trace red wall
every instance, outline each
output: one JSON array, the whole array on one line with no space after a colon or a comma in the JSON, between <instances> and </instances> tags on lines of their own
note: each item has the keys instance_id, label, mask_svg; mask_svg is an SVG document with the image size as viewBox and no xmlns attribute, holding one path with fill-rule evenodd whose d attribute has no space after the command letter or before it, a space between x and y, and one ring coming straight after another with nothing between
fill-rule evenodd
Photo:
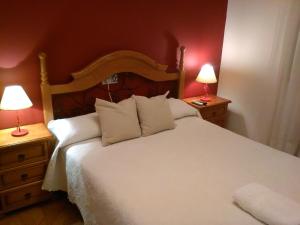
<instances>
[{"instance_id":1,"label":"red wall","mask_svg":"<svg viewBox=\"0 0 300 225\"><path fill-rule=\"evenodd\" d=\"M176 48L179 44L186 46L186 83L185 96L194 96L202 93L201 84L194 82L195 78L202 64L209 62L213 64L218 75L219 71L227 6L227 0L191 0L183 1L177 0L169 1L129 0L125 1L109 0L104 1L96 0L84 1L80 0L40 1L27 0L29 1L5 0L0 2L0 80L4 85L17 84L22 85L32 101L34 106L30 109L22 110L20 116L23 124L28 124L43 121L42 107L39 84L40 83L39 70L38 52L44 50L48 55L48 64L49 80L51 84L63 83L70 80L70 73L80 69L88 63L100 56L115 50L126 49L140 51L150 56L161 63L171 65L171 69L175 69ZM11 127L15 125L15 112L0 111L0 128ZM216 94L216 85L211 85L211 92Z\"/></svg>"}]
</instances>

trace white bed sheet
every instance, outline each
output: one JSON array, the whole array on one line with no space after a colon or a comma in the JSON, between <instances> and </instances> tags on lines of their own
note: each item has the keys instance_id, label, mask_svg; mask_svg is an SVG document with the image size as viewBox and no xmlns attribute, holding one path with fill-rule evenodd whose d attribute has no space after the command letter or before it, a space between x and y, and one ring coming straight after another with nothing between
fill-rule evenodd
<instances>
[{"instance_id":1,"label":"white bed sheet","mask_svg":"<svg viewBox=\"0 0 300 225\"><path fill-rule=\"evenodd\" d=\"M86 225L195 225L203 224L208 225L256 225L261 223L251 216L234 205L232 197L235 190L246 184L255 182L266 186L300 203L300 159L250 140L214 125L196 117L187 117L176 121L177 127L173 130L166 131L150 136L126 141L105 147L101 147L100 138L92 139L69 146L59 153L61 162L67 163L59 168L66 167L67 181L67 190L71 201L77 204L84 218Z\"/></svg>"}]
</instances>

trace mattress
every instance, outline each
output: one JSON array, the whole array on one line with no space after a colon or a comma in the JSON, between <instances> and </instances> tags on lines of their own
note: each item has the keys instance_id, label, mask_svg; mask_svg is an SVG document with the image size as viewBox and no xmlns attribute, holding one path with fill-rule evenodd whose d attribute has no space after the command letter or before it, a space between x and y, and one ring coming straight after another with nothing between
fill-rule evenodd
<instances>
[{"instance_id":1,"label":"mattress","mask_svg":"<svg viewBox=\"0 0 300 225\"><path fill-rule=\"evenodd\" d=\"M300 159L255 142L212 124L197 117L186 117L176 121L176 128L147 137L143 137L114 144L103 148L99 137L71 145L63 149L59 153L66 169L67 190L71 201L77 204L83 216L86 225L197 225L201 224L210 225L218 225L222 224L231 225L256 225L262 223L236 206L233 202L232 196L235 190L246 184L255 182L265 186L300 203Z\"/></svg>"}]
</instances>

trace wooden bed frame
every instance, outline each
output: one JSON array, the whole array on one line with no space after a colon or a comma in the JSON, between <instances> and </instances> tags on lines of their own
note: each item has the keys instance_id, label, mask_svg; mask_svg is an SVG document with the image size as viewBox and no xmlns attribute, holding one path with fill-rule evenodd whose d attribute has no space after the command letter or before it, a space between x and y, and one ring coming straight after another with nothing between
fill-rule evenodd
<instances>
[{"instance_id":1,"label":"wooden bed frame","mask_svg":"<svg viewBox=\"0 0 300 225\"><path fill-rule=\"evenodd\" d=\"M184 63L184 57L185 47L180 47L180 56L178 62L178 72L174 73L165 72L168 66L159 64L147 56L141 53L133 51L117 51L101 57L78 72L72 73L73 81L66 84L56 85L49 85L46 64L46 58L47 56L44 52L39 54L40 63L41 85L41 89L43 106L44 122L47 123L54 118L52 100L52 95L82 91L92 87L98 84L113 74L124 72L130 72L154 81L167 81L178 80L178 98L183 98L183 89L185 76L183 67Z\"/></svg>"}]
</instances>

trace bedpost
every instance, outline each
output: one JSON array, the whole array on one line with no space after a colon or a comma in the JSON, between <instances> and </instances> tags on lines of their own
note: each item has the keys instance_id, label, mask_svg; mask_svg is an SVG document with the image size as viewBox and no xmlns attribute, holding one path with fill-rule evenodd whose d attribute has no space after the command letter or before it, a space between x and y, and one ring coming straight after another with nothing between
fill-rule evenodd
<instances>
[{"instance_id":1,"label":"bedpost","mask_svg":"<svg viewBox=\"0 0 300 225\"><path fill-rule=\"evenodd\" d=\"M42 51L39 55L40 65L41 85L40 84L41 90L43 107L44 121L45 125L46 124L51 120L53 119L53 113L52 100L50 86L48 82L48 79L46 65L46 59L47 55L43 52Z\"/></svg>"},{"instance_id":2,"label":"bedpost","mask_svg":"<svg viewBox=\"0 0 300 225\"><path fill-rule=\"evenodd\" d=\"M179 70L179 82L178 93L178 97L179 99L183 98L184 86L185 80L184 63L184 59L185 49L187 49L183 46L181 46L180 49L180 56L178 68Z\"/></svg>"},{"instance_id":3,"label":"bedpost","mask_svg":"<svg viewBox=\"0 0 300 225\"><path fill-rule=\"evenodd\" d=\"M0 81L0 98L2 96L4 89L3 83Z\"/></svg>"}]
</instances>

